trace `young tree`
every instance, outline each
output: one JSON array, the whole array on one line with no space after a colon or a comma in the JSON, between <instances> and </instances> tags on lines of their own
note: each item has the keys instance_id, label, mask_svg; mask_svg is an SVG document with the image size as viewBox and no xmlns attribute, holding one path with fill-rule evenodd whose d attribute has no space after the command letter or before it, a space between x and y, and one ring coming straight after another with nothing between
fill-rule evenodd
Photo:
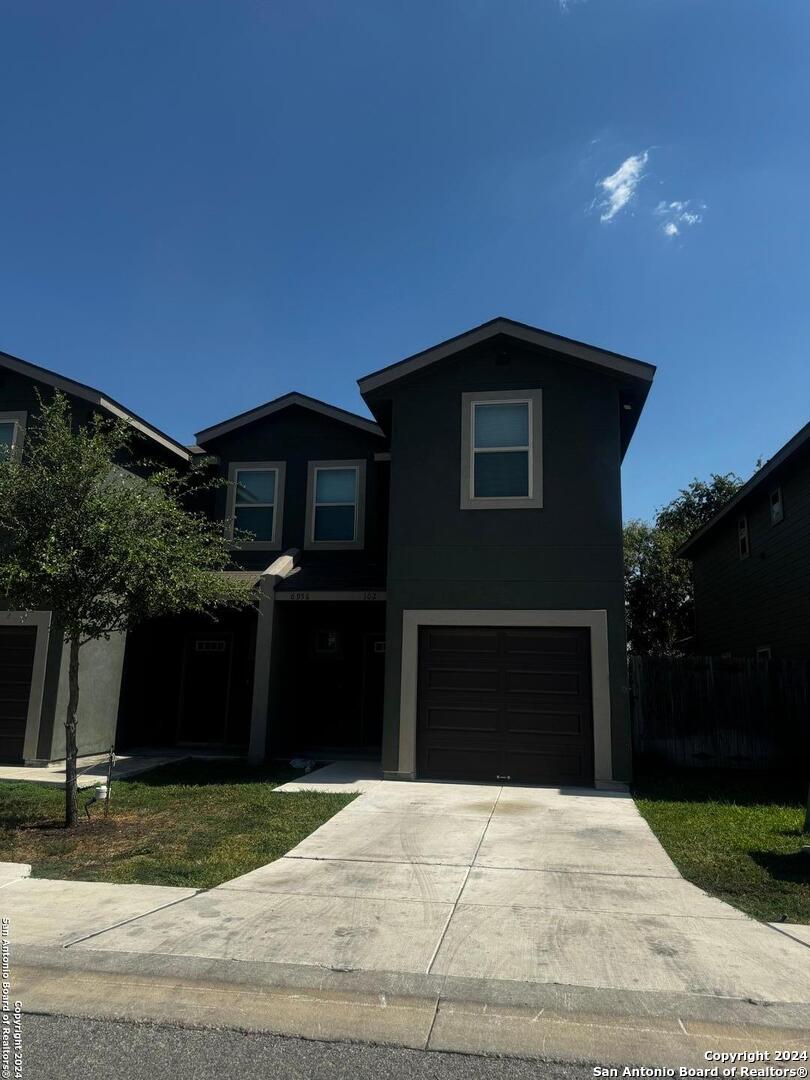
<instances>
[{"instance_id":1,"label":"young tree","mask_svg":"<svg viewBox=\"0 0 810 1080\"><path fill-rule=\"evenodd\" d=\"M214 613L222 607L244 607L251 603L249 586L220 572L232 566L224 526L186 508L194 494L212 483L198 467L187 474L156 466L129 472L135 430L125 421L96 417L85 427L74 425L68 399L58 392L50 402L40 401L40 414L29 427L22 460L0 460L0 595L11 610L51 610L69 651L69 695L65 719L66 773L66 826L77 825L77 719L81 646L123 631L146 619L184 611Z\"/></svg>"},{"instance_id":2,"label":"young tree","mask_svg":"<svg viewBox=\"0 0 810 1080\"><path fill-rule=\"evenodd\" d=\"M625 591L629 651L640 654L667 655L680 651L682 641L693 633L694 600L690 562L676 556L677 549L731 498L743 481L730 472L724 475L712 474L709 481L694 480L674 499L658 511L652 524L637 520L628 522L624 529Z\"/></svg>"}]
</instances>

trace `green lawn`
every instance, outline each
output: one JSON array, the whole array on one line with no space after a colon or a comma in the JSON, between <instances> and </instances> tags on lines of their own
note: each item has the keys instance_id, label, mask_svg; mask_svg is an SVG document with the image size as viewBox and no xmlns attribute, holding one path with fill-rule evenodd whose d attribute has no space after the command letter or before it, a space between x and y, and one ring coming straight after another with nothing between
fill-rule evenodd
<instances>
[{"instance_id":1,"label":"green lawn","mask_svg":"<svg viewBox=\"0 0 810 1080\"><path fill-rule=\"evenodd\" d=\"M709 893L760 919L774 921L786 918L789 922L810 923L810 857L798 851L810 838L802 833L807 799L807 785L798 780L753 773L721 773L705 770L672 771L667 775L650 775L636 780L633 793L639 809L684 877Z\"/></svg>"},{"instance_id":2,"label":"green lawn","mask_svg":"<svg viewBox=\"0 0 810 1080\"><path fill-rule=\"evenodd\" d=\"M273 788L301 774L289 768L251 768L240 762L188 761L159 768L135 778L113 782L110 818L104 819L101 808L93 806L89 823L81 809L82 823L73 831L62 827L64 796L62 789L23 782L0 782L0 860L32 863L34 877L171 885L209 888L280 857L352 800L352 795L316 793L275 794ZM90 792L79 792L80 809L90 797Z\"/></svg>"}]
</instances>

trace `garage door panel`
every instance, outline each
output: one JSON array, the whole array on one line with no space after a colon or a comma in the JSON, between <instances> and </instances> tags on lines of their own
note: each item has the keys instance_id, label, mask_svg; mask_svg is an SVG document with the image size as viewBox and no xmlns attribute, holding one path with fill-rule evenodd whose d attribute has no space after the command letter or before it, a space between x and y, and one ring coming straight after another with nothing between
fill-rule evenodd
<instances>
[{"instance_id":1,"label":"garage door panel","mask_svg":"<svg viewBox=\"0 0 810 1080\"><path fill-rule=\"evenodd\" d=\"M432 706L427 708L426 721L426 727L430 732L444 731L499 732L500 710L464 707L446 708L439 706Z\"/></svg>"},{"instance_id":2,"label":"garage door panel","mask_svg":"<svg viewBox=\"0 0 810 1080\"><path fill-rule=\"evenodd\" d=\"M435 746L430 748L425 757L423 775L454 779L475 780L486 780L493 777L492 760L498 757L498 747L471 747L463 743L453 746Z\"/></svg>"},{"instance_id":3,"label":"garage door panel","mask_svg":"<svg viewBox=\"0 0 810 1080\"><path fill-rule=\"evenodd\" d=\"M497 692L500 684L500 672L496 669L452 668L431 667L427 671L426 687L432 691L445 691L478 693L483 692Z\"/></svg>"},{"instance_id":4,"label":"garage door panel","mask_svg":"<svg viewBox=\"0 0 810 1080\"><path fill-rule=\"evenodd\" d=\"M556 750L534 752L506 753L504 767L512 782L567 784L581 783L587 766L582 754L572 751Z\"/></svg>"},{"instance_id":5,"label":"garage door panel","mask_svg":"<svg viewBox=\"0 0 810 1080\"><path fill-rule=\"evenodd\" d=\"M593 780L593 732L590 671L590 638L587 630L578 628L484 628L471 634L470 628L438 627L420 631L417 751L417 774L422 777L487 780L508 778L516 782L590 784Z\"/></svg>"},{"instance_id":6,"label":"garage door panel","mask_svg":"<svg viewBox=\"0 0 810 1080\"><path fill-rule=\"evenodd\" d=\"M506 675L506 693L561 695L580 697L584 695L583 671L568 672L543 670L539 671L507 670Z\"/></svg>"},{"instance_id":7,"label":"garage door panel","mask_svg":"<svg viewBox=\"0 0 810 1080\"><path fill-rule=\"evenodd\" d=\"M582 711L560 712L546 710L516 709L506 707L506 726L508 734L527 735L566 735L581 736L588 732L589 726L588 719Z\"/></svg>"},{"instance_id":8,"label":"garage door panel","mask_svg":"<svg viewBox=\"0 0 810 1080\"><path fill-rule=\"evenodd\" d=\"M540 632L533 630L521 630L504 630L505 651L510 655L519 655L523 654L541 656L547 655L577 657L581 655L581 643L576 636L569 634L563 634L550 630L546 632Z\"/></svg>"},{"instance_id":9,"label":"garage door panel","mask_svg":"<svg viewBox=\"0 0 810 1080\"><path fill-rule=\"evenodd\" d=\"M424 631L428 650L432 653L471 654L485 653L498 654L498 638L497 633L491 630L434 628Z\"/></svg>"}]
</instances>

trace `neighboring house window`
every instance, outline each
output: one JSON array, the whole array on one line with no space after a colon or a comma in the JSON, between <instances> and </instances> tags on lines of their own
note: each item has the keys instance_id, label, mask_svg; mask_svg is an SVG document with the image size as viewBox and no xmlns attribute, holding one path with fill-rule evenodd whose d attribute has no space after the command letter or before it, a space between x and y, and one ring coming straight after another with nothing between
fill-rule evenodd
<instances>
[{"instance_id":1,"label":"neighboring house window","mask_svg":"<svg viewBox=\"0 0 810 1080\"><path fill-rule=\"evenodd\" d=\"M756 660L770 660L772 656L771 651L771 647L769 646L760 646L756 648Z\"/></svg>"},{"instance_id":2,"label":"neighboring house window","mask_svg":"<svg viewBox=\"0 0 810 1080\"><path fill-rule=\"evenodd\" d=\"M541 390L462 394L462 431L461 508L468 509L542 508L541 435Z\"/></svg>"},{"instance_id":3,"label":"neighboring house window","mask_svg":"<svg viewBox=\"0 0 810 1080\"><path fill-rule=\"evenodd\" d=\"M0 460L17 459L21 454L25 431L27 414L23 412L0 412Z\"/></svg>"},{"instance_id":4,"label":"neighboring house window","mask_svg":"<svg viewBox=\"0 0 810 1080\"><path fill-rule=\"evenodd\" d=\"M750 553L747 518L744 516L739 518L738 523L738 547L740 560L746 559Z\"/></svg>"},{"instance_id":5,"label":"neighboring house window","mask_svg":"<svg viewBox=\"0 0 810 1080\"><path fill-rule=\"evenodd\" d=\"M305 547L329 550L362 549L364 538L365 496L365 460L347 461L317 461L309 463Z\"/></svg>"},{"instance_id":6,"label":"neighboring house window","mask_svg":"<svg viewBox=\"0 0 810 1080\"><path fill-rule=\"evenodd\" d=\"M272 549L280 547L282 522L285 467L284 462L235 462L229 467L228 516L233 533L249 533L252 539L237 538L237 544L259 548Z\"/></svg>"},{"instance_id":7,"label":"neighboring house window","mask_svg":"<svg viewBox=\"0 0 810 1080\"><path fill-rule=\"evenodd\" d=\"M770 504L770 516L771 524L774 525L782 521L784 514L781 487L777 487L770 492L769 500Z\"/></svg>"}]
</instances>

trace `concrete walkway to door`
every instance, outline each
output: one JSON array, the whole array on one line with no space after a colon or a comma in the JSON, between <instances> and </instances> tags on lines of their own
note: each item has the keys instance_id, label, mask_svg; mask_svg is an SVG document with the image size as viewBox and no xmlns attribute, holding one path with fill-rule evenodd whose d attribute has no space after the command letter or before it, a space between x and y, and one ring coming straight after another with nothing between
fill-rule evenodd
<instances>
[{"instance_id":1,"label":"concrete walkway to door","mask_svg":"<svg viewBox=\"0 0 810 1080\"><path fill-rule=\"evenodd\" d=\"M806 945L748 917L684 881L627 795L583 789L529 788L479 784L380 782L365 768L359 797L280 860L246 875L71 945L71 949L314 966L320 969L402 973L782 1002L810 1003L810 967ZM346 763L297 783L296 788L346 781Z\"/></svg>"}]
</instances>

